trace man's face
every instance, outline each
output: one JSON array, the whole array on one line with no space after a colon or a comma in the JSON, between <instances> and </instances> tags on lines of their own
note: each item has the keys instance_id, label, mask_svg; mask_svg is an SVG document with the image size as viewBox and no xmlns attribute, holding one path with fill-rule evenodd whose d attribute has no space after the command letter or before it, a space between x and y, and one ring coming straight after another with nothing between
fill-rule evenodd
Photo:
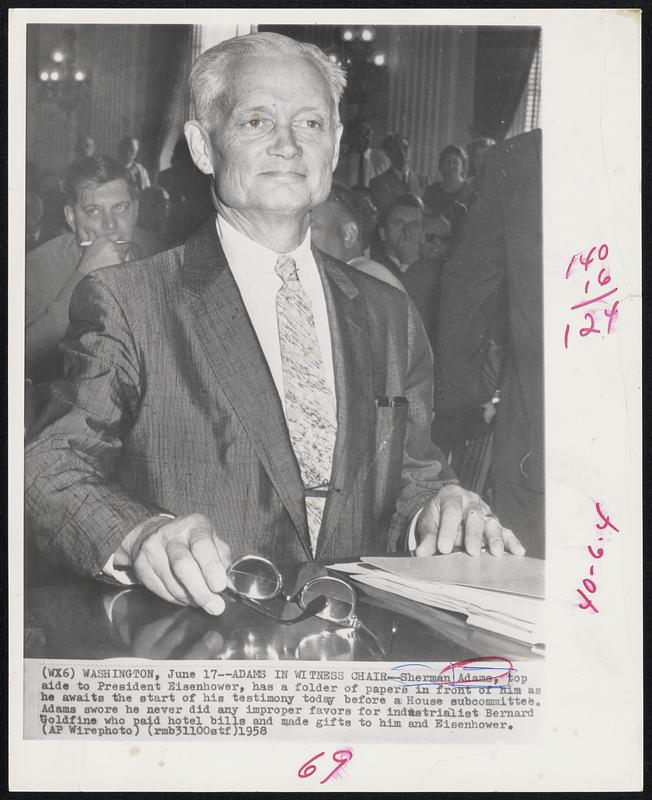
<instances>
[{"instance_id":1,"label":"man's face","mask_svg":"<svg viewBox=\"0 0 652 800\"><path fill-rule=\"evenodd\" d=\"M404 138L400 138L393 144L388 153L392 166L397 170L401 171L408 167L410 162L410 151L409 142Z\"/></svg>"},{"instance_id":2,"label":"man's face","mask_svg":"<svg viewBox=\"0 0 652 800\"><path fill-rule=\"evenodd\" d=\"M329 200L318 205L312 210L310 226L311 230L311 239L318 248L335 258L346 261L347 257L340 212L336 202Z\"/></svg>"},{"instance_id":3,"label":"man's face","mask_svg":"<svg viewBox=\"0 0 652 800\"><path fill-rule=\"evenodd\" d=\"M420 245L423 234L423 216L420 209L402 206L397 206L389 212L384 226L381 230L381 237L384 242L387 254L396 258L403 264L410 264L420 257Z\"/></svg>"},{"instance_id":4,"label":"man's face","mask_svg":"<svg viewBox=\"0 0 652 800\"><path fill-rule=\"evenodd\" d=\"M77 200L73 206L66 205L64 210L68 224L77 234L78 239L84 241L87 237L87 232L93 232L97 237L107 235L115 241L131 242L137 215L137 204L131 197L126 183L122 178L102 184L91 182L79 188Z\"/></svg>"},{"instance_id":5,"label":"man's face","mask_svg":"<svg viewBox=\"0 0 652 800\"><path fill-rule=\"evenodd\" d=\"M228 91L214 104L209 131L205 123L201 137L208 150L207 160L198 155L197 129L191 122L187 127L190 147L197 166L205 172L214 172L218 204L247 218L273 215L296 216L303 219L308 211L326 198L330 189L332 172L337 161L341 126L335 122L328 88L318 69L303 57L282 58L258 56L236 62L227 78Z\"/></svg>"},{"instance_id":6,"label":"man's face","mask_svg":"<svg viewBox=\"0 0 652 800\"><path fill-rule=\"evenodd\" d=\"M464 162L460 156L453 153L447 153L443 160L441 167L441 173L444 179L454 179L452 178L462 179L463 177Z\"/></svg>"},{"instance_id":7,"label":"man's face","mask_svg":"<svg viewBox=\"0 0 652 800\"><path fill-rule=\"evenodd\" d=\"M90 157L94 155L96 150L96 145L94 140L90 137L85 137L80 140L79 147L79 151L81 156L86 157Z\"/></svg>"}]
</instances>

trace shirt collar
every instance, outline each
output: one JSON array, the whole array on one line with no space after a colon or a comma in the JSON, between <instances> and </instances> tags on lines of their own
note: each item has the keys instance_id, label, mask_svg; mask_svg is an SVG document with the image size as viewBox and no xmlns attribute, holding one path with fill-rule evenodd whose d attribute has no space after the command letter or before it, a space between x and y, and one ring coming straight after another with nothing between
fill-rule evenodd
<instances>
[{"instance_id":1,"label":"shirt collar","mask_svg":"<svg viewBox=\"0 0 652 800\"><path fill-rule=\"evenodd\" d=\"M257 270L273 271L280 254L254 241L237 230L218 213L216 220L216 227L226 259L232 268L253 263L257 264ZM311 255L311 249L310 228L298 247L286 254L294 259L299 269Z\"/></svg>"}]
</instances>

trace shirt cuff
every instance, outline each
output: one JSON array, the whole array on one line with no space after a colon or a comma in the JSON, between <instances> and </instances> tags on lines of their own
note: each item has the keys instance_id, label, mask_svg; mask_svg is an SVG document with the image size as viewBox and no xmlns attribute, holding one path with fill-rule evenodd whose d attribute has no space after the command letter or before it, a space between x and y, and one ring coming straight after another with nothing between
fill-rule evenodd
<instances>
[{"instance_id":1,"label":"shirt cuff","mask_svg":"<svg viewBox=\"0 0 652 800\"><path fill-rule=\"evenodd\" d=\"M407 550L411 553L416 550L417 545L415 529L420 516L424 509L420 508L416 513L411 521L408 533L407 542Z\"/></svg>"},{"instance_id":2,"label":"shirt cuff","mask_svg":"<svg viewBox=\"0 0 652 800\"><path fill-rule=\"evenodd\" d=\"M130 586L138 583L133 571L128 551L123 545L124 541L136 538L145 527L153 521L162 518L175 519L174 515L162 513L145 520L127 534L117 551L112 554L104 565L102 570L97 577L103 579L123 585ZM116 556L119 563L115 564Z\"/></svg>"}]
</instances>

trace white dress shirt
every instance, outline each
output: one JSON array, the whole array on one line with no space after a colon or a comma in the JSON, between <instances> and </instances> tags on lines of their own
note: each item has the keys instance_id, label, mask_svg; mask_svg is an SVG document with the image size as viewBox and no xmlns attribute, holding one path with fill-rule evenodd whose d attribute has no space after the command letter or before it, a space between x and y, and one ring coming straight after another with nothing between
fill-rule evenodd
<instances>
[{"instance_id":1,"label":"white dress shirt","mask_svg":"<svg viewBox=\"0 0 652 800\"><path fill-rule=\"evenodd\" d=\"M299 280L311 303L318 341L324 366L326 382L335 397L335 387L331 335L322 281L311 250L309 229L300 245L294 250L286 254L279 254L257 243L240 233L218 214L216 225L221 244L269 367L285 412L282 368L276 309L276 296L283 283L274 270L279 255L290 255L297 264Z\"/></svg>"}]
</instances>

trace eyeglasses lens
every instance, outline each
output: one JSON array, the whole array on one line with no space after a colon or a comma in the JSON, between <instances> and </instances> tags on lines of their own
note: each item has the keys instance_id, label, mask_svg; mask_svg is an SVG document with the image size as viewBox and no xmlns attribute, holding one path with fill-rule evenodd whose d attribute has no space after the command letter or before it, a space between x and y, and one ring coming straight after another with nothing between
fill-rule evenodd
<instances>
[{"instance_id":1,"label":"eyeglasses lens","mask_svg":"<svg viewBox=\"0 0 652 800\"><path fill-rule=\"evenodd\" d=\"M227 570L227 574L237 592L251 599L264 600L274 598L281 589L282 580L278 571L272 563L263 558L246 556L232 563Z\"/></svg>"},{"instance_id":2,"label":"eyeglasses lens","mask_svg":"<svg viewBox=\"0 0 652 800\"><path fill-rule=\"evenodd\" d=\"M315 597L324 596L327 601L325 608L315 616L334 622L345 622L354 610L355 602L355 596L352 588L345 583L334 578L324 577L309 582L302 591L299 600L301 607L305 608Z\"/></svg>"}]
</instances>

